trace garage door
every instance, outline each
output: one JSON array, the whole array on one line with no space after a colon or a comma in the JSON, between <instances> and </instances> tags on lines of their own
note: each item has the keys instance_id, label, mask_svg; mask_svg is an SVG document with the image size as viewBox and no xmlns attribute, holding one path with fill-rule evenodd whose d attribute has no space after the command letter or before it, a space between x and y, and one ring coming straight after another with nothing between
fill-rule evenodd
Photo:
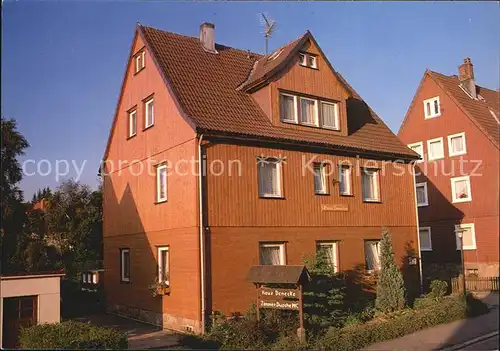
<instances>
[{"instance_id":1,"label":"garage door","mask_svg":"<svg viewBox=\"0 0 500 351\"><path fill-rule=\"evenodd\" d=\"M21 328L37 324L38 315L37 314L38 308L37 304L38 298L37 296L24 296L20 297L4 298L3 301L3 348L15 348L19 346L19 333Z\"/></svg>"}]
</instances>

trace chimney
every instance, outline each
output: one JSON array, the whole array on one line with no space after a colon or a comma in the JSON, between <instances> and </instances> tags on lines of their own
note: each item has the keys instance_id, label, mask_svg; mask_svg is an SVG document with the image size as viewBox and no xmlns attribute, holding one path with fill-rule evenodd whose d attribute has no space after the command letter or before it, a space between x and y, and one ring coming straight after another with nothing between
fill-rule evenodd
<instances>
[{"instance_id":1,"label":"chimney","mask_svg":"<svg viewBox=\"0 0 500 351\"><path fill-rule=\"evenodd\" d=\"M458 67L459 71L459 79L461 87L474 99L477 99L476 84L475 85L473 66L469 57L466 57L463 64Z\"/></svg>"},{"instance_id":2,"label":"chimney","mask_svg":"<svg viewBox=\"0 0 500 351\"><path fill-rule=\"evenodd\" d=\"M217 52L215 48L215 25L211 23L205 22L200 27L200 41L203 46L204 50L213 53L217 53Z\"/></svg>"}]
</instances>

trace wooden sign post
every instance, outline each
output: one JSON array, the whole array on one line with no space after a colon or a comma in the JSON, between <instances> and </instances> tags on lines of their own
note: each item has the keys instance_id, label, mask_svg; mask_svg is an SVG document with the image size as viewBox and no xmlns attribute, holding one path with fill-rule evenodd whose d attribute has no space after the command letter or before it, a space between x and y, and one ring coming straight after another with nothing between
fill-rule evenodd
<instances>
[{"instance_id":1,"label":"wooden sign post","mask_svg":"<svg viewBox=\"0 0 500 351\"><path fill-rule=\"evenodd\" d=\"M260 320L260 309L263 308L299 311L299 320L300 326L297 332L300 342L305 342L306 338L306 334L304 326L303 301L303 284L310 280L309 274L304 266L255 266L250 269L247 279L255 284L257 293L257 319ZM285 288L275 288L268 285L280 284L280 286L290 286Z\"/></svg>"}]
</instances>

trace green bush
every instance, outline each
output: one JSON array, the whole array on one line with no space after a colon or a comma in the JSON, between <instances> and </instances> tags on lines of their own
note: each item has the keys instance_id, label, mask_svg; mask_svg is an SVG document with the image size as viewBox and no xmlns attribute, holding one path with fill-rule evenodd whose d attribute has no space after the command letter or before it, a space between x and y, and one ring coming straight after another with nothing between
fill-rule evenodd
<instances>
[{"instance_id":1,"label":"green bush","mask_svg":"<svg viewBox=\"0 0 500 351\"><path fill-rule=\"evenodd\" d=\"M42 324L22 329L20 336L20 344L22 349L121 349L125 349L129 346L126 335L115 330L111 329L94 326L89 323L84 323L71 321L52 324Z\"/></svg>"},{"instance_id":2,"label":"green bush","mask_svg":"<svg viewBox=\"0 0 500 351\"><path fill-rule=\"evenodd\" d=\"M406 309L397 313L385 316L385 319L374 320L365 324L361 324L349 325L343 328L329 328L323 336L317 342L315 346L316 348L340 351L356 350L375 343L400 337L404 335L412 333L425 328L449 322L485 312L484 305L481 301L477 300L470 296L466 304L462 297L453 297L445 298L438 304L434 299L434 305L428 307L420 310L416 310Z\"/></svg>"},{"instance_id":3,"label":"green bush","mask_svg":"<svg viewBox=\"0 0 500 351\"><path fill-rule=\"evenodd\" d=\"M446 281L438 280L434 280L430 283L430 287L431 291L427 294L427 296L435 299L438 300L445 296L447 293L448 289L448 285Z\"/></svg>"}]
</instances>

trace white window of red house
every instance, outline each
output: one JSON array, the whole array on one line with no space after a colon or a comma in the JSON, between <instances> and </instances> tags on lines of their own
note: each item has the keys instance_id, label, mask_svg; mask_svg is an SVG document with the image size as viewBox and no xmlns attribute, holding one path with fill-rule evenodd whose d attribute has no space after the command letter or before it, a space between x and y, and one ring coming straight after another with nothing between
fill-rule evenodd
<instances>
[{"instance_id":1,"label":"white window of red house","mask_svg":"<svg viewBox=\"0 0 500 351\"><path fill-rule=\"evenodd\" d=\"M421 183L417 183L416 186L416 191L417 203L418 207L428 206L429 202L428 201L427 182L423 182Z\"/></svg>"},{"instance_id":2,"label":"white window of red house","mask_svg":"<svg viewBox=\"0 0 500 351\"><path fill-rule=\"evenodd\" d=\"M339 129L338 110L338 104L329 102L321 101L321 126L324 128L337 130Z\"/></svg>"},{"instance_id":3,"label":"white window of red house","mask_svg":"<svg viewBox=\"0 0 500 351\"><path fill-rule=\"evenodd\" d=\"M154 125L154 98L152 97L147 100L146 100L144 104L145 112L145 128L148 128Z\"/></svg>"},{"instance_id":4,"label":"white window of red house","mask_svg":"<svg viewBox=\"0 0 500 351\"><path fill-rule=\"evenodd\" d=\"M157 166L156 173L156 179L157 197L156 201L158 202L162 202L167 201L167 165L162 164L164 165L161 165Z\"/></svg>"},{"instance_id":5,"label":"white window of red house","mask_svg":"<svg viewBox=\"0 0 500 351\"><path fill-rule=\"evenodd\" d=\"M307 98L303 97L300 97L300 106L301 110L300 117L300 123L305 125L318 126L318 111L317 100Z\"/></svg>"},{"instance_id":6,"label":"white window of red house","mask_svg":"<svg viewBox=\"0 0 500 351\"><path fill-rule=\"evenodd\" d=\"M418 162L422 162L424 159L424 155L423 142L415 142L417 143L408 144L407 146L421 156L421 160L416 161Z\"/></svg>"},{"instance_id":7,"label":"white window of red house","mask_svg":"<svg viewBox=\"0 0 500 351\"><path fill-rule=\"evenodd\" d=\"M316 248L317 252L322 251L325 255L334 273L339 271L338 250L338 244L336 241L332 242L326 242L320 241L322 242L317 242Z\"/></svg>"},{"instance_id":8,"label":"white window of red house","mask_svg":"<svg viewBox=\"0 0 500 351\"><path fill-rule=\"evenodd\" d=\"M135 73L137 73L142 70L145 66L145 51L142 51L135 55Z\"/></svg>"},{"instance_id":9,"label":"white window of red house","mask_svg":"<svg viewBox=\"0 0 500 351\"><path fill-rule=\"evenodd\" d=\"M362 188L363 200L369 202L376 202L380 201L379 177L378 169L362 168Z\"/></svg>"},{"instance_id":10,"label":"white window of red house","mask_svg":"<svg viewBox=\"0 0 500 351\"><path fill-rule=\"evenodd\" d=\"M339 187L340 195L352 195L352 188L351 181L352 177L351 176L352 171L351 173L352 168L350 166L346 165L339 165Z\"/></svg>"},{"instance_id":11,"label":"white window of red house","mask_svg":"<svg viewBox=\"0 0 500 351\"><path fill-rule=\"evenodd\" d=\"M457 156L466 154L466 146L465 133L463 132L461 133L454 134L448 136L448 142L449 156Z\"/></svg>"},{"instance_id":12,"label":"white window of red house","mask_svg":"<svg viewBox=\"0 0 500 351\"><path fill-rule=\"evenodd\" d=\"M326 164L322 163L316 163L313 165L314 177L314 185L315 193L318 194L326 194L328 193L327 184L327 177L326 172L327 168Z\"/></svg>"},{"instance_id":13,"label":"white window of red house","mask_svg":"<svg viewBox=\"0 0 500 351\"><path fill-rule=\"evenodd\" d=\"M432 251L431 229L431 228L432 227L420 227L419 230L420 250L423 251Z\"/></svg>"},{"instance_id":14,"label":"white window of red house","mask_svg":"<svg viewBox=\"0 0 500 351\"><path fill-rule=\"evenodd\" d=\"M428 156L428 160L430 161L444 158L444 146L443 139L441 136L440 138L432 139L427 141Z\"/></svg>"},{"instance_id":15,"label":"white window of red house","mask_svg":"<svg viewBox=\"0 0 500 351\"><path fill-rule=\"evenodd\" d=\"M468 202L472 201L471 190L470 177L468 176L459 177L451 178L451 182L452 200L453 203Z\"/></svg>"},{"instance_id":16,"label":"white window of red house","mask_svg":"<svg viewBox=\"0 0 500 351\"><path fill-rule=\"evenodd\" d=\"M286 263L284 243L260 243L259 251L260 261L260 265L285 265Z\"/></svg>"},{"instance_id":17,"label":"white window of red house","mask_svg":"<svg viewBox=\"0 0 500 351\"><path fill-rule=\"evenodd\" d=\"M129 111L129 125L128 132L129 130L128 137L130 137L136 135L137 129L137 112L134 108L133 110Z\"/></svg>"},{"instance_id":18,"label":"white window of red house","mask_svg":"<svg viewBox=\"0 0 500 351\"><path fill-rule=\"evenodd\" d=\"M258 173L258 181L259 193L260 197L282 197L282 163L279 159L271 157L257 159L259 160L257 161Z\"/></svg>"},{"instance_id":19,"label":"white window of red house","mask_svg":"<svg viewBox=\"0 0 500 351\"><path fill-rule=\"evenodd\" d=\"M162 283L166 283L168 285L170 281L169 276L170 278L169 265L169 249L168 245L163 247L158 247L158 281Z\"/></svg>"},{"instance_id":20,"label":"white window of red house","mask_svg":"<svg viewBox=\"0 0 500 351\"><path fill-rule=\"evenodd\" d=\"M364 245L366 271L375 271L380 269L380 240L365 240Z\"/></svg>"},{"instance_id":21,"label":"white window of red house","mask_svg":"<svg viewBox=\"0 0 500 351\"><path fill-rule=\"evenodd\" d=\"M456 242L457 250L460 250L461 246L461 242L460 236L462 236L463 244L463 250L475 250L476 248L475 227L473 223L465 223L463 224L455 225Z\"/></svg>"},{"instance_id":22,"label":"white window of red house","mask_svg":"<svg viewBox=\"0 0 500 351\"><path fill-rule=\"evenodd\" d=\"M282 93L280 93L280 116L282 121L285 122L297 123L297 103L296 101L297 97L293 95Z\"/></svg>"},{"instance_id":23,"label":"white window of red house","mask_svg":"<svg viewBox=\"0 0 500 351\"><path fill-rule=\"evenodd\" d=\"M302 66L312 68L316 68L318 67L316 54L315 55L308 53L302 52L304 53L299 53L299 64Z\"/></svg>"},{"instance_id":24,"label":"white window of red house","mask_svg":"<svg viewBox=\"0 0 500 351\"><path fill-rule=\"evenodd\" d=\"M440 116L440 102L439 97L434 97L423 101L424 103L424 111L425 119L434 118Z\"/></svg>"}]
</instances>

